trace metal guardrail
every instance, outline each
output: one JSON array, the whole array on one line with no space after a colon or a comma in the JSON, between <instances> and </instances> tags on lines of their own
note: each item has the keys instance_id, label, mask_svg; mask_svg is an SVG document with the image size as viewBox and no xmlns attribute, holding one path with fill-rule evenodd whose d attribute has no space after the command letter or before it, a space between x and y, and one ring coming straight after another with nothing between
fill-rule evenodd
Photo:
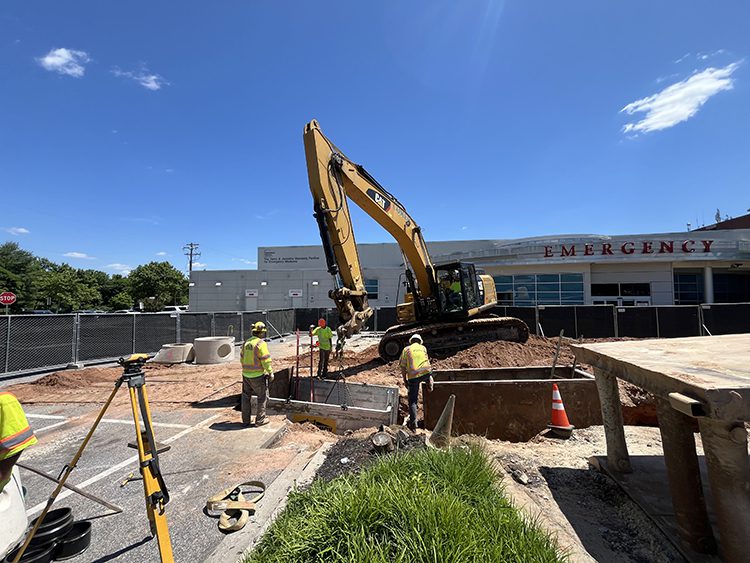
<instances>
[{"instance_id":1,"label":"metal guardrail","mask_svg":"<svg viewBox=\"0 0 750 563\"><path fill-rule=\"evenodd\" d=\"M245 312L114 314L21 315L0 316L0 378L64 367L70 363L90 363L106 361L135 352L155 353L166 343L189 342L204 336L234 336L238 343L249 338L252 324L258 321L266 322L271 337L292 333L297 329L304 331L322 317L335 329L337 320L335 309L314 309L287 309ZM553 335L564 329L566 336L573 338L640 337L667 337L698 336L750 332L750 303L672 306L619 307L608 305L574 306L496 307L495 314L521 317L535 334ZM367 325L370 331L383 331L396 322L395 307L377 308Z\"/></svg>"}]
</instances>

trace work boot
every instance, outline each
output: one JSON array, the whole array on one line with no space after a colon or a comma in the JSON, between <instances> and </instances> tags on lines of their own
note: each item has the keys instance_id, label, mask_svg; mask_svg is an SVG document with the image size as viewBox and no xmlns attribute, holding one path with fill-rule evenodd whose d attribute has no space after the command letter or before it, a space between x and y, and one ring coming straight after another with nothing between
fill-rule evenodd
<instances>
[{"instance_id":1,"label":"work boot","mask_svg":"<svg viewBox=\"0 0 750 563\"><path fill-rule=\"evenodd\" d=\"M269 418L264 416L264 417L257 419L256 418L255 425L257 427L264 426L270 422Z\"/></svg>"}]
</instances>

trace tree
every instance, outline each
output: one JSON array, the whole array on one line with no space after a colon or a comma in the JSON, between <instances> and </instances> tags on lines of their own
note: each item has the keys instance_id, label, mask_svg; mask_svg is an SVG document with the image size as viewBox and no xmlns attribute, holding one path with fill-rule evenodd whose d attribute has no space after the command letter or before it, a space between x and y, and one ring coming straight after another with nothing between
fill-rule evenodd
<instances>
[{"instance_id":1,"label":"tree","mask_svg":"<svg viewBox=\"0 0 750 563\"><path fill-rule=\"evenodd\" d=\"M130 291L130 284L128 278L118 274L113 274L106 282L100 290L102 294L102 298L105 305L109 310L128 309L133 308L134 300Z\"/></svg>"},{"instance_id":2,"label":"tree","mask_svg":"<svg viewBox=\"0 0 750 563\"><path fill-rule=\"evenodd\" d=\"M187 303L188 289L188 281L184 274L165 261L166 262L152 262L139 266L132 271L129 276L131 294L134 300L143 302L145 311L158 311L168 304L182 305Z\"/></svg>"},{"instance_id":3,"label":"tree","mask_svg":"<svg viewBox=\"0 0 750 563\"><path fill-rule=\"evenodd\" d=\"M129 292L125 291L121 291L115 295L110 298L107 302L107 306L112 310L130 309L133 307L134 301L132 297Z\"/></svg>"},{"instance_id":4,"label":"tree","mask_svg":"<svg viewBox=\"0 0 750 563\"><path fill-rule=\"evenodd\" d=\"M0 291L10 291L16 294L17 300L12 309L19 311L25 309L33 309L44 303L43 296L39 295L35 282L44 272L51 263L46 260L35 257L32 253L21 249L17 243L9 242L0 245Z\"/></svg>"},{"instance_id":5,"label":"tree","mask_svg":"<svg viewBox=\"0 0 750 563\"><path fill-rule=\"evenodd\" d=\"M50 271L44 272L37 282L37 286L40 293L51 300L52 308L57 312L68 312L80 309L92 308L97 303L101 303L101 295L98 290L82 282L77 271L67 264L63 264L59 266L54 266Z\"/></svg>"}]
</instances>

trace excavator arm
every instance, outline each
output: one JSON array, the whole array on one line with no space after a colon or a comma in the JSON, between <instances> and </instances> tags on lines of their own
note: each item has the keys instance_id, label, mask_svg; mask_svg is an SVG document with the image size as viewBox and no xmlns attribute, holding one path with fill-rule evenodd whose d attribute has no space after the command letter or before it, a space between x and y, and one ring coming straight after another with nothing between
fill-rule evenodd
<instances>
[{"instance_id":1,"label":"excavator arm","mask_svg":"<svg viewBox=\"0 0 750 563\"><path fill-rule=\"evenodd\" d=\"M414 297L414 305L418 308L423 299L431 297L436 291L432 264L420 229L400 202L373 178L363 167L352 162L323 134L317 121L313 120L305 126L303 135L310 188L314 202L314 213L320 232L329 273L335 277L335 288L329 294L336 304L341 322L338 331L339 338L343 339L359 332L373 312L368 304L362 269L356 244L347 198L351 200L394 237L411 269L406 273L408 290Z\"/></svg>"}]
</instances>

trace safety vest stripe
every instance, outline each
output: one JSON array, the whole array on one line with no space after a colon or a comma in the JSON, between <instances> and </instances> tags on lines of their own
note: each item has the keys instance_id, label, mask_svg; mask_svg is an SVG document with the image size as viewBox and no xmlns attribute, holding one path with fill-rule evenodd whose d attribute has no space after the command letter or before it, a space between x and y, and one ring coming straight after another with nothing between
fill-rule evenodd
<instances>
[{"instance_id":1,"label":"safety vest stripe","mask_svg":"<svg viewBox=\"0 0 750 563\"><path fill-rule=\"evenodd\" d=\"M34 438L34 435L30 425L18 432L1 440L0 441L0 450L10 450L17 447Z\"/></svg>"},{"instance_id":2,"label":"safety vest stripe","mask_svg":"<svg viewBox=\"0 0 750 563\"><path fill-rule=\"evenodd\" d=\"M261 362L262 360L270 358L270 354L267 354L261 357L258 356L258 349L263 340L258 339L258 341L252 344L253 357L251 364L243 363L242 365L243 369L248 370L262 370L263 368ZM243 360L246 360L245 355L243 352ZM245 347L245 352L247 349Z\"/></svg>"}]
</instances>

